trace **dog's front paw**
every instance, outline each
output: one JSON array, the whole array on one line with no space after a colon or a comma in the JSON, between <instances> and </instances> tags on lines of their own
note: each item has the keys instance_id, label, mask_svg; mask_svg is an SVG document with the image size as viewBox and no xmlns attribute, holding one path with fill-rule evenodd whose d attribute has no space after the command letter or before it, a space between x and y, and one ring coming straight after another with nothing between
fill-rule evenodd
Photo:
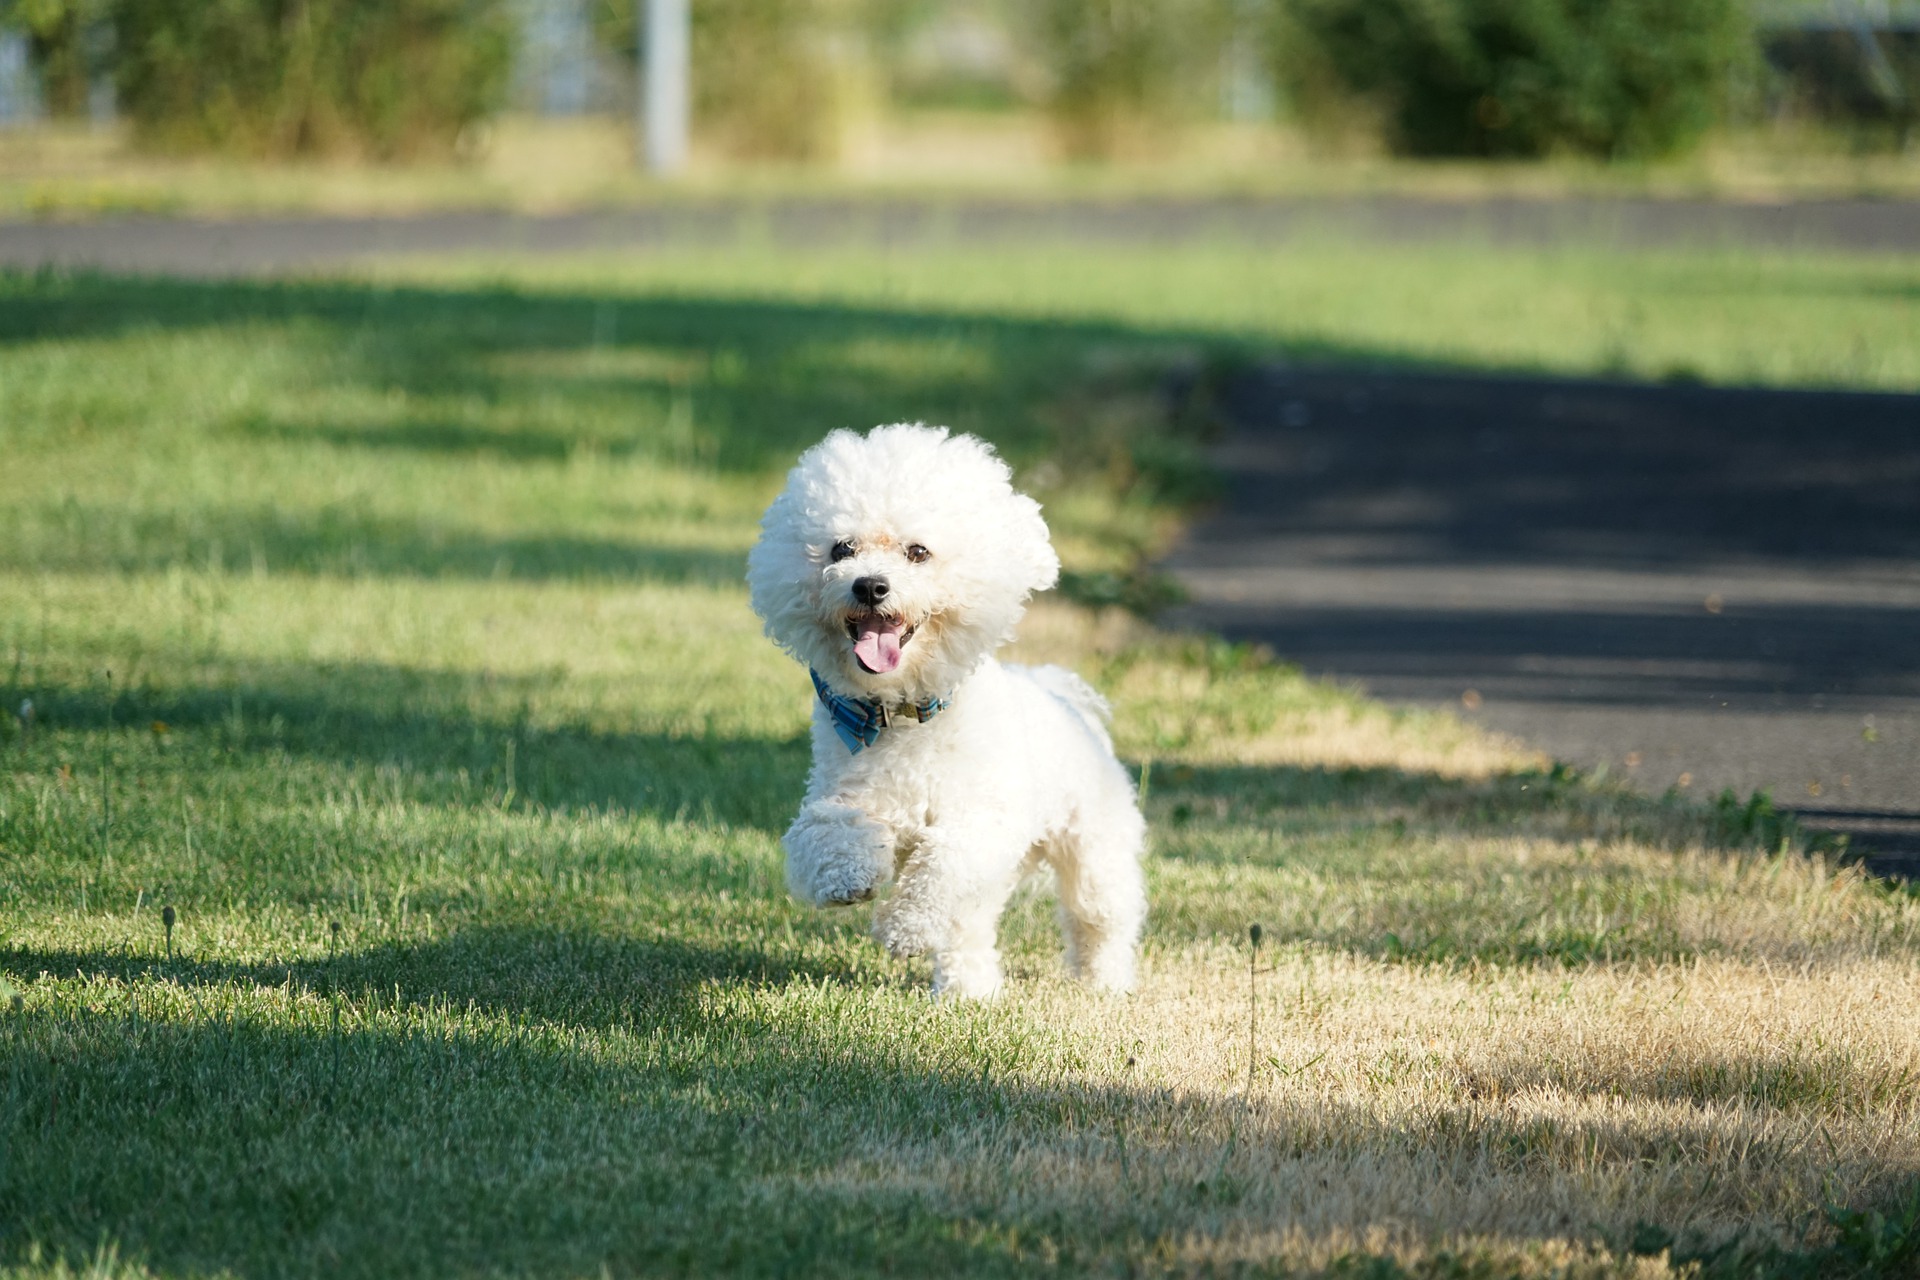
<instances>
[{"instance_id":1,"label":"dog's front paw","mask_svg":"<svg viewBox=\"0 0 1920 1280\"><path fill-rule=\"evenodd\" d=\"M891 842L883 829L857 810L844 805L816 804L803 809L784 838L789 886L797 898L817 907L842 907L870 900L892 874Z\"/></svg>"},{"instance_id":2,"label":"dog's front paw","mask_svg":"<svg viewBox=\"0 0 1920 1280\"><path fill-rule=\"evenodd\" d=\"M817 905L824 908L845 907L872 900L875 895L875 889L871 884L863 887L849 887L844 889L827 891L817 900Z\"/></svg>"},{"instance_id":3,"label":"dog's front paw","mask_svg":"<svg viewBox=\"0 0 1920 1280\"><path fill-rule=\"evenodd\" d=\"M813 874L804 885L794 885L801 896L815 906L824 908L845 907L873 899L881 882L878 868L854 859L837 859L812 868Z\"/></svg>"},{"instance_id":4,"label":"dog's front paw","mask_svg":"<svg viewBox=\"0 0 1920 1280\"><path fill-rule=\"evenodd\" d=\"M939 942L932 922L896 898L883 906L876 914L873 929L874 938L896 958L904 959L924 954L935 949Z\"/></svg>"}]
</instances>

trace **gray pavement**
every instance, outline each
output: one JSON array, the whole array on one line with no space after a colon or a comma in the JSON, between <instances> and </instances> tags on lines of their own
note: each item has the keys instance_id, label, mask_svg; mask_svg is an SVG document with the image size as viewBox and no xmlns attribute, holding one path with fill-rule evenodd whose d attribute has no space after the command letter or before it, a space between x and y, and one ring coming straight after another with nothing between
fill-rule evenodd
<instances>
[{"instance_id":1,"label":"gray pavement","mask_svg":"<svg viewBox=\"0 0 1920 1280\"><path fill-rule=\"evenodd\" d=\"M1227 399L1237 428L1218 453L1233 483L1223 509L1197 527L1167 563L1192 594L1179 620L1266 643L1310 671L1356 682L1388 701L1446 706L1587 769L1602 768L1650 793L1766 790L1813 828L1844 832L1886 872L1920 871L1920 397L1666 388L1565 381L1268 370L1241 379Z\"/></svg>"},{"instance_id":2,"label":"gray pavement","mask_svg":"<svg viewBox=\"0 0 1920 1280\"><path fill-rule=\"evenodd\" d=\"M394 255L432 253L616 251L650 246L731 242L756 235L781 244L1065 241L1181 242L1223 235L1272 243L1337 236L1387 243L1474 239L1505 245L1621 245L1642 247L1818 249L1859 253L1920 253L1920 202L1861 200L1746 203L1652 199L1498 199L1468 202L1401 197L1076 199L1022 200L956 196L675 200L648 208L533 216L481 211L399 217L180 219L127 217L85 222L0 223L0 266L26 270L47 266L200 276L226 276L321 268Z\"/></svg>"}]
</instances>

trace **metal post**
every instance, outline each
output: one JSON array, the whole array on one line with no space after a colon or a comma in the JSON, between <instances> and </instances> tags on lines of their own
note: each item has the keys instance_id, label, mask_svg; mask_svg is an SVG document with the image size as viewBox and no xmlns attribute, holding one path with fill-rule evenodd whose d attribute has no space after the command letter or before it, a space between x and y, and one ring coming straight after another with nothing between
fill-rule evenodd
<instances>
[{"instance_id":1,"label":"metal post","mask_svg":"<svg viewBox=\"0 0 1920 1280\"><path fill-rule=\"evenodd\" d=\"M642 114L643 160L649 172L665 177L681 171L687 159L690 109L690 35L689 0L636 0L643 25L642 56Z\"/></svg>"}]
</instances>

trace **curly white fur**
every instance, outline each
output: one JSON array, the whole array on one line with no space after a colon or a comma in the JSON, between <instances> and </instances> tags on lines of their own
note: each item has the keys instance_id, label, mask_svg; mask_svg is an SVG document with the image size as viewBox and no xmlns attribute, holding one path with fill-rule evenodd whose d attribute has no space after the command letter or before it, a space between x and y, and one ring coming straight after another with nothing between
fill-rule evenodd
<instances>
[{"instance_id":1,"label":"curly white fur","mask_svg":"<svg viewBox=\"0 0 1920 1280\"><path fill-rule=\"evenodd\" d=\"M814 702L811 775L802 808L785 837L789 883L796 896L820 906L862 902L891 880L894 892L875 910L874 933L896 956L932 953L935 993L986 998L1001 988L996 921L1024 874L1044 864L1056 875L1070 968L1097 988L1129 990L1146 909L1142 856L1145 831L1130 777L1112 753L1103 699L1077 677L1061 668L1002 665L991 654L1010 637L1031 593L1054 585L1059 567L1037 502L1012 490L1008 468L983 441L936 427L901 424L859 433L838 430L801 456L765 517L747 569L752 602L772 639L840 694L889 706L892 723L871 747L852 753L837 735L823 704ZM875 641L856 654L856 631L873 629L876 611L888 633L901 637L896 668L870 670ZM855 582L884 578L888 589L878 608L855 598ZM921 723L911 707L930 698L947 699L948 708Z\"/></svg>"}]
</instances>

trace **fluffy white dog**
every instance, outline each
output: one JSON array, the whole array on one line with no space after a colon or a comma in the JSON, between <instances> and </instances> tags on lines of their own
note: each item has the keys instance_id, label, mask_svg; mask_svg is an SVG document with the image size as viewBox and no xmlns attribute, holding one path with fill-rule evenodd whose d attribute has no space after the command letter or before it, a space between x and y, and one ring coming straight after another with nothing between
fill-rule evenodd
<instances>
[{"instance_id":1,"label":"fluffy white dog","mask_svg":"<svg viewBox=\"0 0 1920 1280\"><path fill-rule=\"evenodd\" d=\"M865 901L890 880L895 890L875 911L874 934L896 957L932 953L935 993L981 999L1000 990L997 919L1022 876L1044 863L1056 876L1070 969L1095 987L1128 990L1146 907L1141 859L1145 830L1130 778L1111 750L1104 700L1080 679L1061 668L1002 665L991 654L1012 632L1031 593L1055 585L1059 567L1037 502L1012 490L1009 469L983 441L942 428L902 424L833 434L801 456L766 515L747 564L752 603L771 639L811 670L817 695L812 718L812 769L803 806L784 839L790 888L801 899L823 907Z\"/></svg>"}]
</instances>

